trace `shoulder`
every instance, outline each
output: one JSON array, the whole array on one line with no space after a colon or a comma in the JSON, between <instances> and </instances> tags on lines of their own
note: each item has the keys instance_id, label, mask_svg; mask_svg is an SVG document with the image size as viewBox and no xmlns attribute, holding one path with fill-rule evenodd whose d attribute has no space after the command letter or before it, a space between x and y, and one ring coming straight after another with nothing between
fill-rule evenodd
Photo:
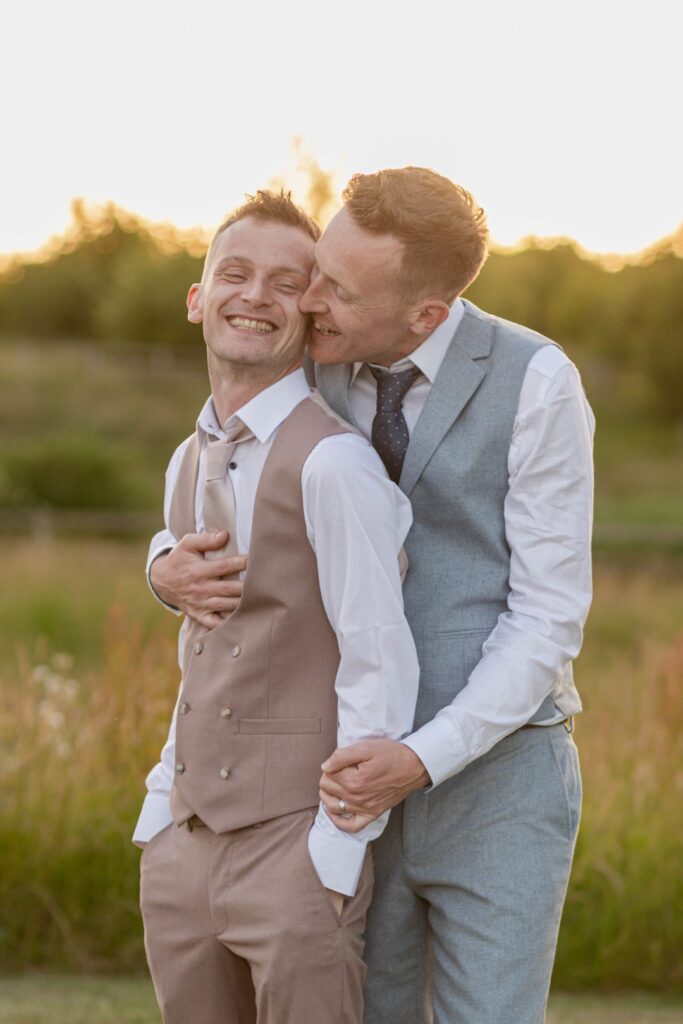
<instances>
[{"instance_id":1,"label":"shoulder","mask_svg":"<svg viewBox=\"0 0 683 1024\"><path fill-rule=\"evenodd\" d=\"M379 528L401 545L412 523L412 512L408 497L389 478L385 467L376 451L365 438L355 433L345 433L328 437L319 442L310 454L303 467L301 480L305 514L309 523L336 523L346 529L355 524L365 532Z\"/></svg>"},{"instance_id":2,"label":"shoulder","mask_svg":"<svg viewBox=\"0 0 683 1024\"><path fill-rule=\"evenodd\" d=\"M521 387L515 424L515 433L527 423L536 422L567 421L567 416L587 424L590 432L594 429L594 417L584 389L579 371L563 351L555 346L547 346L540 349L529 362Z\"/></svg>"},{"instance_id":3,"label":"shoulder","mask_svg":"<svg viewBox=\"0 0 683 1024\"><path fill-rule=\"evenodd\" d=\"M196 431L183 440L173 453L169 462L166 473L167 477L177 475L178 470L185 457L189 452L192 446L198 445L197 436Z\"/></svg>"},{"instance_id":4,"label":"shoulder","mask_svg":"<svg viewBox=\"0 0 683 1024\"><path fill-rule=\"evenodd\" d=\"M325 437L317 443L309 455L304 466L304 474L310 479L323 480L338 486L341 481L352 484L360 478L370 474L388 480L386 470L377 452L365 438L354 432L349 432Z\"/></svg>"},{"instance_id":5,"label":"shoulder","mask_svg":"<svg viewBox=\"0 0 683 1024\"><path fill-rule=\"evenodd\" d=\"M520 414L535 407L563 400L579 400L588 406L578 369L558 346L548 345L539 349L528 363L520 395Z\"/></svg>"},{"instance_id":6,"label":"shoulder","mask_svg":"<svg viewBox=\"0 0 683 1024\"><path fill-rule=\"evenodd\" d=\"M311 402L320 410L325 414L329 426L342 427L351 434L358 434L358 431L354 427L335 412L317 388L313 388L309 397ZM319 418L321 413L318 413Z\"/></svg>"},{"instance_id":7,"label":"shoulder","mask_svg":"<svg viewBox=\"0 0 683 1024\"><path fill-rule=\"evenodd\" d=\"M488 324L493 334L497 360L505 365L515 362L523 372L522 391L533 392L537 398L551 392L555 388L562 385L572 391L582 389L581 380L577 369L557 342L546 336L525 326L484 312L468 302L465 309L470 315Z\"/></svg>"}]
</instances>

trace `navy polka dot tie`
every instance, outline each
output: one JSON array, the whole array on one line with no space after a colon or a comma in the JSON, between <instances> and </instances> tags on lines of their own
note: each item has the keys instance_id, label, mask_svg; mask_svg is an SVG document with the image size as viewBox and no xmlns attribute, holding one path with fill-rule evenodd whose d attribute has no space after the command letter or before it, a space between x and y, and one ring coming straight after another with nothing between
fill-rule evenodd
<instances>
[{"instance_id":1,"label":"navy polka dot tie","mask_svg":"<svg viewBox=\"0 0 683 1024\"><path fill-rule=\"evenodd\" d=\"M384 462L391 480L398 483L409 440L408 428L402 410L402 406L405 395L420 374L420 370L416 366L393 374L370 366L370 370L377 383L377 409L372 426L372 443Z\"/></svg>"}]
</instances>

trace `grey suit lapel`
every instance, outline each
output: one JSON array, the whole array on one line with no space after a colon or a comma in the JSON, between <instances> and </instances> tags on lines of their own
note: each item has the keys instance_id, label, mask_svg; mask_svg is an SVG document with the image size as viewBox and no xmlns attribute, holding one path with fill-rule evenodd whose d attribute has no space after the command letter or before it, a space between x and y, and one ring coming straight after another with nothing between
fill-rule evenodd
<instances>
[{"instance_id":1,"label":"grey suit lapel","mask_svg":"<svg viewBox=\"0 0 683 1024\"><path fill-rule=\"evenodd\" d=\"M344 364L326 365L314 364L316 385L325 400L335 412L359 431L362 432L352 413L349 400L349 389L351 380L352 364Z\"/></svg>"},{"instance_id":2,"label":"grey suit lapel","mask_svg":"<svg viewBox=\"0 0 683 1024\"><path fill-rule=\"evenodd\" d=\"M411 435L399 483L401 488L406 494L410 494L430 458L449 429L461 413L487 373L487 367L484 361L491 351L494 327L490 320L482 315L471 303L465 301L465 312L438 372L430 393Z\"/></svg>"}]
</instances>

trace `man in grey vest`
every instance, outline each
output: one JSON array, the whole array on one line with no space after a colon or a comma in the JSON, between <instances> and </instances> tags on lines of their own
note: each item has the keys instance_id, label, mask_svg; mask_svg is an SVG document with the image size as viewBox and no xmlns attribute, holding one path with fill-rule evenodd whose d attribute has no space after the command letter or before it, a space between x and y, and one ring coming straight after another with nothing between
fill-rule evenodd
<instances>
[{"instance_id":1,"label":"man in grey vest","mask_svg":"<svg viewBox=\"0 0 683 1024\"><path fill-rule=\"evenodd\" d=\"M382 838L374 845L375 891L367 929L366 1024L542 1024L580 810L580 775L570 724L580 706L570 667L579 650L591 595L590 556L593 421L576 370L556 344L529 330L488 315L460 298L484 262L488 234L483 213L466 191L428 169L406 168L353 177L344 193L345 204L316 247L317 269L299 306L315 318L312 343L316 384L329 404L371 440L413 506L414 524L405 544L411 564L403 594L422 669L413 734L402 742L371 740L338 751L326 761L320 789L328 812L348 834L399 803ZM202 611L207 566L188 552L185 575L193 581L195 606ZM178 601L188 588L178 572L164 581Z\"/></svg>"},{"instance_id":2,"label":"man in grey vest","mask_svg":"<svg viewBox=\"0 0 683 1024\"><path fill-rule=\"evenodd\" d=\"M368 442L311 399L302 363L309 322L297 306L309 280L318 228L286 195L260 191L223 223L208 252L203 279L188 292L188 319L203 326L212 389L193 434L177 450L166 473L165 529L153 544L165 551L172 537L220 537L209 553L217 587L246 565L237 552L250 550L238 607L209 626L187 617L180 635L182 682L167 745L147 781L148 793L133 839L142 846L141 895L147 955L165 1024L283 1024L306 1020L320 1024L362 1024L363 930L373 881L367 844L383 832L386 814L353 835L338 829L340 800L331 819L318 799L320 764L336 747L369 736L402 737L409 731L414 713L419 672L414 644L403 611L398 557L411 521L410 507ZM165 559L172 568L183 549Z\"/></svg>"}]
</instances>

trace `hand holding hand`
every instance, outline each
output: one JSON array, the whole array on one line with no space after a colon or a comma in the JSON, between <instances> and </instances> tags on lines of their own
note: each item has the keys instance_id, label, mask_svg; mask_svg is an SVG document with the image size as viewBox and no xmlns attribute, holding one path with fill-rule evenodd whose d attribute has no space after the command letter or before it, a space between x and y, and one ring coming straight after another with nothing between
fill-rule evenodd
<instances>
[{"instance_id":1,"label":"hand holding hand","mask_svg":"<svg viewBox=\"0 0 683 1024\"><path fill-rule=\"evenodd\" d=\"M430 777L422 762L410 748L398 741L386 739L370 739L342 748L338 748L322 766L323 772L320 782L320 796L329 815L339 829L351 833L358 832L385 811L399 803L411 792L430 784ZM339 800L345 803L345 813L340 812Z\"/></svg>"},{"instance_id":2,"label":"hand holding hand","mask_svg":"<svg viewBox=\"0 0 683 1024\"><path fill-rule=\"evenodd\" d=\"M241 555L209 560L204 557L204 552L218 550L224 546L228 537L227 530L216 533L202 533L188 534L167 554L156 558L150 569L150 577L153 588L162 600L200 623L209 630L220 623L225 616L235 610L241 598L243 584L236 575L245 569L248 557Z\"/></svg>"}]
</instances>

